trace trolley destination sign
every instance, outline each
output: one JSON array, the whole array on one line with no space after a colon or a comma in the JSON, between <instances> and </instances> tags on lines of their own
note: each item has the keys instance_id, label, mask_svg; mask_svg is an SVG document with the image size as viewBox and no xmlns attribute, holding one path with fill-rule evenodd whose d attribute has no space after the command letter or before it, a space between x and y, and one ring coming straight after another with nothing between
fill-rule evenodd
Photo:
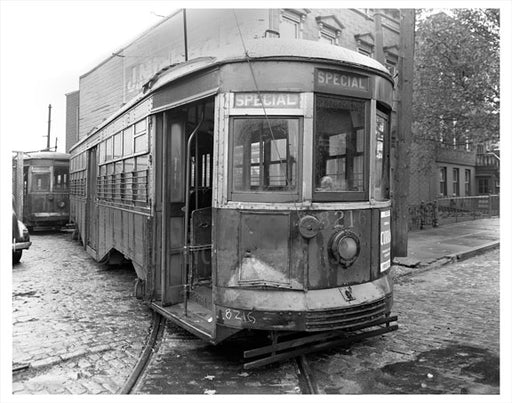
<instances>
[{"instance_id":1,"label":"trolley destination sign","mask_svg":"<svg viewBox=\"0 0 512 403\"><path fill-rule=\"evenodd\" d=\"M234 108L259 108L263 107L268 108L300 108L300 94L296 93L235 93L234 100Z\"/></svg>"},{"instance_id":2,"label":"trolley destination sign","mask_svg":"<svg viewBox=\"0 0 512 403\"><path fill-rule=\"evenodd\" d=\"M369 91L369 77L364 76L354 73L333 71L329 70L317 69L315 72L315 88L319 90L325 90L336 93L347 91L366 93Z\"/></svg>"}]
</instances>

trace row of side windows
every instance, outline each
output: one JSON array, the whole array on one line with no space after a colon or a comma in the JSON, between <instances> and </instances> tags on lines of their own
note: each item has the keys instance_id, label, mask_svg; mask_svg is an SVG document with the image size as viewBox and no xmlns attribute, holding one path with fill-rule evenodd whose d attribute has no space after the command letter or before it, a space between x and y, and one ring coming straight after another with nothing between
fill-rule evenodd
<instances>
[{"instance_id":1,"label":"row of side windows","mask_svg":"<svg viewBox=\"0 0 512 403\"><path fill-rule=\"evenodd\" d=\"M97 199L102 201L125 206L138 206L143 207L147 206L148 200L149 165L149 151L150 147L147 120L143 119L111 136L98 144L97 148L98 174L96 178L97 192ZM86 196L87 173L86 152L71 158L70 193L77 196Z\"/></svg>"},{"instance_id":2,"label":"row of side windows","mask_svg":"<svg viewBox=\"0 0 512 403\"><path fill-rule=\"evenodd\" d=\"M442 197L447 197L448 195L447 167L441 167L439 170L440 177L439 188L439 195ZM460 196L460 168L452 168L452 191L450 196ZM464 173L464 196L470 196L472 191L471 186L471 170L465 168Z\"/></svg>"},{"instance_id":3,"label":"row of side windows","mask_svg":"<svg viewBox=\"0 0 512 403\"><path fill-rule=\"evenodd\" d=\"M97 180L97 196L99 200L127 206L146 206L148 202L149 150L149 137L146 119L143 119L108 138L98 145L98 158L99 170Z\"/></svg>"}]
</instances>

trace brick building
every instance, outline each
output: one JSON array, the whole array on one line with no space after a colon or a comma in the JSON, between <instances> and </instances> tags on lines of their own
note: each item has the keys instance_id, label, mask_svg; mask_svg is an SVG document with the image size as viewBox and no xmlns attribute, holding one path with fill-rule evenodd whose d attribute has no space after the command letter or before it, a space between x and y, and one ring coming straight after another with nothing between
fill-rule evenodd
<instances>
[{"instance_id":1,"label":"brick building","mask_svg":"<svg viewBox=\"0 0 512 403\"><path fill-rule=\"evenodd\" d=\"M187 9L186 14L186 36L184 28L184 12L180 10L144 32L129 44L113 52L110 57L79 78L79 98L78 141L86 136L105 119L136 95L144 83L163 67L207 55L222 47L242 46L239 29L244 39L271 37L293 38L332 43L374 57L379 49L375 26L374 10L362 9L239 9L234 12L230 9ZM385 64L395 74L398 64L399 26L399 10L378 10L382 15L382 50ZM75 95L68 97L68 103L75 102ZM73 145L68 141L67 149Z\"/></svg>"}]
</instances>

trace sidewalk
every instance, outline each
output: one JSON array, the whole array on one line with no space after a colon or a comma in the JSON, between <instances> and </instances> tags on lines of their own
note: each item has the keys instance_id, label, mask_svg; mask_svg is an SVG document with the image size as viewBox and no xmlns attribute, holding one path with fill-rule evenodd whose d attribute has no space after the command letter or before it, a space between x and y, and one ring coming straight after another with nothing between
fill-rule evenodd
<instances>
[{"instance_id":1,"label":"sidewalk","mask_svg":"<svg viewBox=\"0 0 512 403\"><path fill-rule=\"evenodd\" d=\"M499 247L500 239L500 219L497 217L442 225L436 228L430 228L408 233L408 257L395 257L393 261L393 265L408 268L415 268L427 266L436 263L446 263L467 258L494 248Z\"/></svg>"}]
</instances>

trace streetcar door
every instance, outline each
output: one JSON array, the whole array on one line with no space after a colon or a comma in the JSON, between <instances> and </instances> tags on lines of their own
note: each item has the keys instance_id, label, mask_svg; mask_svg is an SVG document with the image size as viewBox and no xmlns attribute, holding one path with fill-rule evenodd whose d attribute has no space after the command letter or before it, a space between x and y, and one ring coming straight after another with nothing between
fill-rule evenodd
<instances>
[{"instance_id":1,"label":"streetcar door","mask_svg":"<svg viewBox=\"0 0 512 403\"><path fill-rule=\"evenodd\" d=\"M97 194L97 173L96 146L88 151L87 190L87 239L86 243L87 247L97 251L97 240L98 234L97 230L98 226L98 218L96 202Z\"/></svg>"},{"instance_id":2,"label":"streetcar door","mask_svg":"<svg viewBox=\"0 0 512 403\"><path fill-rule=\"evenodd\" d=\"M162 305L172 305L183 301L183 290L185 278L183 261L184 231L184 213L185 197L184 190L185 138L186 118L183 114L164 113L163 135L164 160L162 180L163 194L163 202L162 215L163 223L162 276L161 280L162 288Z\"/></svg>"},{"instance_id":3,"label":"streetcar door","mask_svg":"<svg viewBox=\"0 0 512 403\"><path fill-rule=\"evenodd\" d=\"M211 291L212 209L213 139L213 100L205 103L191 105L171 112L164 112L162 129L164 154L162 182L163 193L162 198L162 266L162 306L184 302L185 295L206 308L211 307ZM187 154L189 158L189 181L187 186L186 180Z\"/></svg>"}]
</instances>

